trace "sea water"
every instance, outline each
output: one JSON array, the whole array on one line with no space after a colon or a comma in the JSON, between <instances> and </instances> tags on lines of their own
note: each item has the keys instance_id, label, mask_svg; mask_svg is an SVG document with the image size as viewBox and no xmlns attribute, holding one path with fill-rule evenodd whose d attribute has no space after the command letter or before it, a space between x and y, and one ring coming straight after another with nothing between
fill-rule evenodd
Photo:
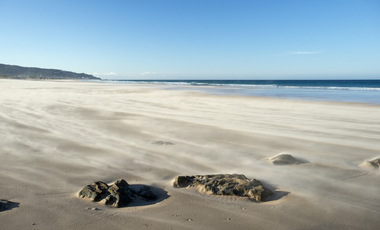
<instances>
[{"instance_id":1,"label":"sea water","mask_svg":"<svg viewBox=\"0 0 380 230\"><path fill-rule=\"evenodd\" d=\"M348 102L375 104L380 104L380 80L104 80L108 82L121 83L157 84L167 89L175 90L179 90L183 89L202 92L206 92L214 94L235 95L270 97L305 100L329 101Z\"/></svg>"}]
</instances>

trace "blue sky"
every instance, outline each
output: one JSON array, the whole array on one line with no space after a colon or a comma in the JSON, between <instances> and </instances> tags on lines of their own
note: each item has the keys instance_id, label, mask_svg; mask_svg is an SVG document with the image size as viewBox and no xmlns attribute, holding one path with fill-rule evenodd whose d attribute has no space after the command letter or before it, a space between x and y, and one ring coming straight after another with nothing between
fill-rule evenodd
<instances>
[{"instance_id":1,"label":"blue sky","mask_svg":"<svg viewBox=\"0 0 380 230\"><path fill-rule=\"evenodd\" d=\"M380 1L351 0L337 1L284 1L263 1L184 0L86 1L0 0L0 63L27 66L62 69L77 72L90 73L103 78L148 79L327 79L353 78L358 79L380 78Z\"/></svg>"}]
</instances>

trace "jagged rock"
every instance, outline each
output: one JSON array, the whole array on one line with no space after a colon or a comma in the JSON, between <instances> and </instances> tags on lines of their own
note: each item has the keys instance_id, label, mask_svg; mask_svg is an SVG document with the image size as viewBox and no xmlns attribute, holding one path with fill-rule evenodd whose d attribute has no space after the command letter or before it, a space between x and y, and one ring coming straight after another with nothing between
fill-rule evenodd
<instances>
[{"instance_id":1,"label":"jagged rock","mask_svg":"<svg viewBox=\"0 0 380 230\"><path fill-rule=\"evenodd\" d=\"M85 197L89 198L93 201L99 201L106 197L107 195L108 185L105 183L100 181L96 181L98 182L94 182L92 185L88 185L82 189L79 193L79 195L81 198L85 198Z\"/></svg>"},{"instance_id":2,"label":"jagged rock","mask_svg":"<svg viewBox=\"0 0 380 230\"><path fill-rule=\"evenodd\" d=\"M280 154L268 159L275 165L286 165L295 164L299 164L303 163L302 161L296 158L289 154Z\"/></svg>"},{"instance_id":3,"label":"jagged rock","mask_svg":"<svg viewBox=\"0 0 380 230\"><path fill-rule=\"evenodd\" d=\"M174 144L170 142L158 141L153 141L150 143L158 145L174 145Z\"/></svg>"},{"instance_id":4,"label":"jagged rock","mask_svg":"<svg viewBox=\"0 0 380 230\"><path fill-rule=\"evenodd\" d=\"M131 188L127 182L123 179L120 180L116 181L113 185L109 187L106 183L100 181L96 182L95 181L92 185L88 185L81 190L78 195L82 198L89 198L93 201L99 201L105 198L105 204L114 206L118 208L127 206L131 202L138 197L141 197L147 200L155 200L157 197L153 192L149 186L143 186L137 191Z\"/></svg>"},{"instance_id":5,"label":"jagged rock","mask_svg":"<svg viewBox=\"0 0 380 230\"><path fill-rule=\"evenodd\" d=\"M179 176L174 179L173 187L177 188L192 187L198 187L200 191L208 194L217 195L224 195L243 196L248 197L253 200L260 201L264 201L274 193L267 188L263 186L261 182L255 179L248 179L245 175L241 174L218 174L214 175L206 175L184 176Z\"/></svg>"},{"instance_id":6,"label":"jagged rock","mask_svg":"<svg viewBox=\"0 0 380 230\"><path fill-rule=\"evenodd\" d=\"M121 179L114 183L108 190L109 195L106 198L106 205L112 205L118 208L127 206L135 197L134 193L133 192L129 187L129 185L125 180Z\"/></svg>"},{"instance_id":7,"label":"jagged rock","mask_svg":"<svg viewBox=\"0 0 380 230\"><path fill-rule=\"evenodd\" d=\"M177 188L181 188L186 187L193 183L193 181L195 177L193 176L178 176L177 178L176 176L174 183L173 182L173 187Z\"/></svg>"},{"instance_id":8,"label":"jagged rock","mask_svg":"<svg viewBox=\"0 0 380 230\"><path fill-rule=\"evenodd\" d=\"M374 169L380 169L380 158L377 158L375 159L363 162L364 163L360 166L362 166Z\"/></svg>"}]
</instances>

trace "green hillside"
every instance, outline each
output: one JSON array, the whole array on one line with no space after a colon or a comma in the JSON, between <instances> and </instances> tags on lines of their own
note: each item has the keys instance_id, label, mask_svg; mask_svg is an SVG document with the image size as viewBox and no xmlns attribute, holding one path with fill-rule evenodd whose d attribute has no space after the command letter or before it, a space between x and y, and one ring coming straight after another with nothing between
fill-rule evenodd
<instances>
[{"instance_id":1,"label":"green hillside","mask_svg":"<svg viewBox=\"0 0 380 230\"><path fill-rule=\"evenodd\" d=\"M101 79L91 75L83 73L76 73L68 71L61 70L55 69L47 69L32 67L24 67L13 65L0 64L0 78L23 79Z\"/></svg>"}]
</instances>

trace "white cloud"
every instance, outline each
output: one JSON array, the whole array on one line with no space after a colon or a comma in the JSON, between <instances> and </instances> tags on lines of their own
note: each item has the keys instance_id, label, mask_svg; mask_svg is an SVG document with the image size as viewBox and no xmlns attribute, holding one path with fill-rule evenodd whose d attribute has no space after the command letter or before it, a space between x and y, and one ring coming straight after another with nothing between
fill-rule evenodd
<instances>
[{"instance_id":1,"label":"white cloud","mask_svg":"<svg viewBox=\"0 0 380 230\"><path fill-rule=\"evenodd\" d=\"M153 75L157 73L155 72L142 72L144 73L140 73L140 75Z\"/></svg>"},{"instance_id":2,"label":"white cloud","mask_svg":"<svg viewBox=\"0 0 380 230\"><path fill-rule=\"evenodd\" d=\"M117 75L117 74L113 72L108 72L110 73L104 73L103 75L109 76L113 76Z\"/></svg>"},{"instance_id":3,"label":"white cloud","mask_svg":"<svg viewBox=\"0 0 380 230\"><path fill-rule=\"evenodd\" d=\"M96 76L115 76L118 74L113 72L105 73L101 73L95 72L93 73L88 73L93 75Z\"/></svg>"},{"instance_id":4,"label":"white cloud","mask_svg":"<svg viewBox=\"0 0 380 230\"><path fill-rule=\"evenodd\" d=\"M317 54L322 52L320 51L292 51L294 52L289 52L290 55L302 55L313 54Z\"/></svg>"}]
</instances>

